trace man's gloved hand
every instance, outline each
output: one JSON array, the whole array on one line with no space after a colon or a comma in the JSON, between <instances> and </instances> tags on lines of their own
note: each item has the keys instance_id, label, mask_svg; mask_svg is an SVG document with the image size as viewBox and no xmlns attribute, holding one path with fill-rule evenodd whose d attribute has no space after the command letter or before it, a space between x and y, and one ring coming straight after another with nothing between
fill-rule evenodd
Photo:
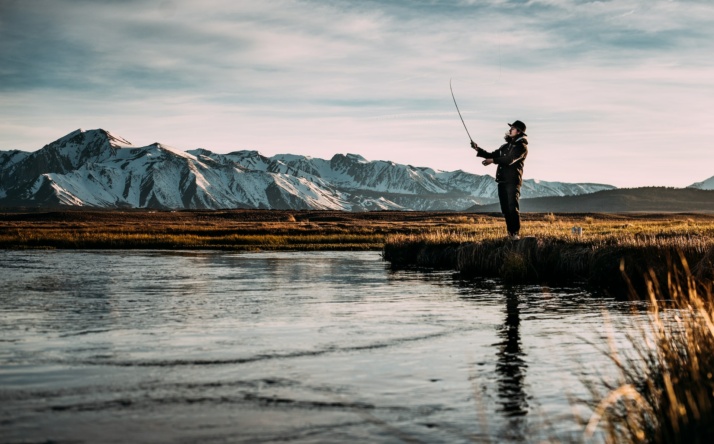
<instances>
[{"instance_id":1,"label":"man's gloved hand","mask_svg":"<svg viewBox=\"0 0 714 444\"><path fill-rule=\"evenodd\" d=\"M476 149L474 150L479 149L478 145L475 142L471 141L470 144L471 148Z\"/></svg>"}]
</instances>

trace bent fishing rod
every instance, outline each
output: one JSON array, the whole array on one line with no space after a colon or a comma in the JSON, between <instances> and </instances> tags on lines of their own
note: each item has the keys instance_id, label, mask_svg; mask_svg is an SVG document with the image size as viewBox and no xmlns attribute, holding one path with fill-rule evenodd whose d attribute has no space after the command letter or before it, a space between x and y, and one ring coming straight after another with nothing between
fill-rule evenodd
<instances>
[{"instance_id":1,"label":"bent fishing rod","mask_svg":"<svg viewBox=\"0 0 714 444\"><path fill-rule=\"evenodd\" d=\"M476 145L473 140L467 128L458 106L453 92L452 83L452 79L450 79L450 87L452 98L456 107L458 113L464 127L471 142L472 146Z\"/></svg>"},{"instance_id":2,"label":"bent fishing rod","mask_svg":"<svg viewBox=\"0 0 714 444\"><path fill-rule=\"evenodd\" d=\"M458 113L460 118L469 138L471 143L471 147L478 151L480 149L476 143L472 139L464 121L457 104L455 98L453 91L452 84L452 79L450 79L450 87L452 98L456 107ZM485 160L481 163L485 166L488 166L487 160Z\"/></svg>"}]
</instances>

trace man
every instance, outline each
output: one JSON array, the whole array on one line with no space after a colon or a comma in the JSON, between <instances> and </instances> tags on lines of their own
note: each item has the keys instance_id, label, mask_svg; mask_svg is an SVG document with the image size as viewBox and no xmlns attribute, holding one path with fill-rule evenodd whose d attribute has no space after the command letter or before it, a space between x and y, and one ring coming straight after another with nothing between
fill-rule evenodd
<instances>
[{"instance_id":1,"label":"man","mask_svg":"<svg viewBox=\"0 0 714 444\"><path fill-rule=\"evenodd\" d=\"M486 166L497 163L496 180L498 187L498 193L501 210L505 218L509 240L518 240L520 228L519 199L522 180L524 162L527 155L528 144L525 125L521 120L517 120L509 125L510 129L504 136L506 143L492 153L481 148L475 143L471 141L471 147L477 151L477 157L485 158L482 164Z\"/></svg>"}]
</instances>

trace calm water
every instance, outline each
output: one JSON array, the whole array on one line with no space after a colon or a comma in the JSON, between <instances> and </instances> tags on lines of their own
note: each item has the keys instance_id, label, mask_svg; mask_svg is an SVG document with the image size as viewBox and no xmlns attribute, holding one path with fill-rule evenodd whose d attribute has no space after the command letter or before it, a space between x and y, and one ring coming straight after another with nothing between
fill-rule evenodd
<instances>
[{"instance_id":1,"label":"calm water","mask_svg":"<svg viewBox=\"0 0 714 444\"><path fill-rule=\"evenodd\" d=\"M390 271L377 252L262 253L102 251L0 251L0 441L145 442L270 442L283 440L303 442L534 442L545 436L567 437L580 432L570 399L586 395L580 381L581 375L609 371L609 361L586 340L603 345L608 331L603 312L615 321L630 316L626 303L594 298L581 288L504 287L494 280L464 281L449 272Z\"/></svg>"}]
</instances>

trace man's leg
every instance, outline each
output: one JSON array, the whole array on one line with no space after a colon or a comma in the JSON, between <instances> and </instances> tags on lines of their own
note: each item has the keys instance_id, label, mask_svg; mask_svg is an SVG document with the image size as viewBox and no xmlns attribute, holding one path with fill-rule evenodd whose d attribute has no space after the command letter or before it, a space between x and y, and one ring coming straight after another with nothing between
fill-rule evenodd
<instances>
[{"instance_id":1,"label":"man's leg","mask_svg":"<svg viewBox=\"0 0 714 444\"><path fill-rule=\"evenodd\" d=\"M506 184L507 196L507 228L510 235L518 235L520 230L521 223L520 222L519 200L520 194L520 187L516 184Z\"/></svg>"},{"instance_id":2,"label":"man's leg","mask_svg":"<svg viewBox=\"0 0 714 444\"><path fill-rule=\"evenodd\" d=\"M507 188L507 184L498 183L498 194L501 211L504 216L508 233L511 234L510 228L509 209L509 193Z\"/></svg>"}]
</instances>

